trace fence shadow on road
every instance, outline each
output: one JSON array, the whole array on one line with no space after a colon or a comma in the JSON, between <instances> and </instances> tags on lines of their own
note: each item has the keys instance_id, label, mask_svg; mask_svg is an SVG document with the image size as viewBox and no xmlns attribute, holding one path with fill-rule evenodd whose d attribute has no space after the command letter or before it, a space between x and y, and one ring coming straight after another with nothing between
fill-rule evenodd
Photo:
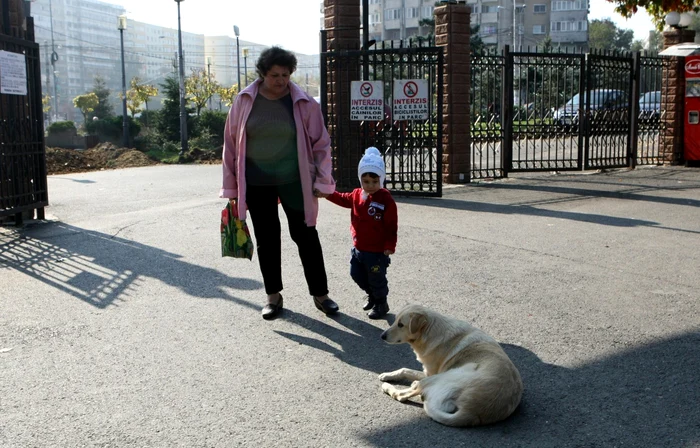
<instances>
[{"instance_id":1,"label":"fence shadow on road","mask_svg":"<svg viewBox=\"0 0 700 448\"><path fill-rule=\"evenodd\" d=\"M697 383L700 366L700 329L626 350L574 368L566 368L543 362L533 352L521 347L504 344L504 349L519 368L525 385L525 393L520 407L505 421L485 427L462 429L445 427L424 416L388 430L361 435L372 446L400 446L404 447L437 446L565 447L574 446L617 447L621 446L682 448L700 445L700 388ZM396 413L411 413L396 402Z\"/></svg>"},{"instance_id":2,"label":"fence shadow on road","mask_svg":"<svg viewBox=\"0 0 700 448\"><path fill-rule=\"evenodd\" d=\"M288 310L284 310L284 319L330 340L341 347L339 348L316 338L282 331L275 330L276 333L293 341L331 354L341 361L351 366L379 374L383 372L395 370L401 367L421 368L409 346L390 346L380 338L382 332L388 325L379 328L371 323L361 320L346 314L340 313L333 317L334 321L347 329L341 329L305 315ZM377 387L381 383L377 379ZM390 316L389 321L394 318Z\"/></svg>"},{"instance_id":3,"label":"fence shadow on road","mask_svg":"<svg viewBox=\"0 0 700 448\"><path fill-rule=\"evenodd\" d=\"M39 224L8 232L0 233L0 266L16 270L96 307L102 309L126 299L139 283L141 277L152 277L177 288L194 297L226 299L258 311L259 305L230 295L225 289L244 290L261 289L261 283L252 279L231 277L212 269L180 260L178 255L161 249L103 233L83 229L60 222Z\"/></svg>"}]
</instances>

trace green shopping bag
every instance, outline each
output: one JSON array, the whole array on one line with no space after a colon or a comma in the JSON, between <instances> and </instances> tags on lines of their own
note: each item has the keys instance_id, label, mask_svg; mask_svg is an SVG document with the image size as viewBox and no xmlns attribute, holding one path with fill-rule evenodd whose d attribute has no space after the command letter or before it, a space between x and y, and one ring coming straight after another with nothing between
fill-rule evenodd
<instances>
[{"instance_id":1,"label":"green shopping bag","mask_svg":"<svg viewBox=\"0 0 700 448\"><path fill-rule=\"evenodd\" d=\"M222 211L220 228L222 257L247 258L251 260L254 252L254 248L250 233L245 220L241 220L236 216L237 214L232 207L229 201L226 206Z\"/></svg>"}]
</instances>

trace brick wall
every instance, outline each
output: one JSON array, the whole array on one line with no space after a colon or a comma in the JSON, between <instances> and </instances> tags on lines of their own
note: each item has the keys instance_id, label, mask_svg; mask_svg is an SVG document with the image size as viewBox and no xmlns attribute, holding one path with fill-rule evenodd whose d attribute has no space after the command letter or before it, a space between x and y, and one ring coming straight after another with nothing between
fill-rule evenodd
<instances>
[{"instance_id":1,"label":"brick wall","mask_svg":"<svg viewBox=\"0 0 700 448\"><path fill-rule=\"evenodd\" d=\"M662 83L662 102L661 109L665 111L662 117L664 124L664 130L660 138L660 155L666 163L676 164L682 162L684 157L684 148L683 141L685 82L684 67L685 57L670 57L670 64L664 66L662 78L665 82ZM677 44L694 41L695 31L680 29L674 29L663 32L664 44L664 49Z\"/></svg>"},{"instance_id":2,"label":"brick wall","mask_svg":"<svg viewBox=\"0 0 700 448\"><path fill-rule=\"evenodd\" d=\"M343 67L342 71L347 79L340 76L329 76L327 90L330 94L327 101L328 115L336 119L328 122L328 130L331 137L343 136L342 140L335 138L334 158L339 191L346 191L357 187L357 167L363 150L359 146L360 125L358 121L338 120L339 115L347 117L347 112L339 113L343 107L349 108L350 84L346 79L357 80L361 79L360 67ZM324 0L324 28L326 29L327 45L326 51L358 50L360 46L361 25L360 2L356 0ZM339 72L340 67L328 67L328 71ZM341 103L344 97L349 103Z\"/></svg>"},{"instance_id":3,"label":"brick wall","mask_svg":"<svg viewBox=\"0 0 700 448\"><path fill-rule=\"evenodd\" d=\"M443 99L443 143L443 183L467 183L470 179L471 153L470 116L469 112L471 71L470 66L470 8L463 4L445 4L434 9L436 45L444 48Z\"/></svg>"}]
</instances>

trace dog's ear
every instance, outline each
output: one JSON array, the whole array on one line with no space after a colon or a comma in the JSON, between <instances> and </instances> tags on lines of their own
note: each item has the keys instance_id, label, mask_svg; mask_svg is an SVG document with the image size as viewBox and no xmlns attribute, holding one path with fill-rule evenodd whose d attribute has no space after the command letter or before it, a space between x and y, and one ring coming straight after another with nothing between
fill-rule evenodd
<instances>
[{"instance_id":1,"label":"dog's ear","mask_svg":"<svg viewBox=\"0 0 700 448\"><path fill-rule=\"evenodd\" d=\"M427 324L426 316L420 313L411 313L409 317L410 317L409 324L409 334L415 334L423 330Z\"/></svg>"}]
</instances>

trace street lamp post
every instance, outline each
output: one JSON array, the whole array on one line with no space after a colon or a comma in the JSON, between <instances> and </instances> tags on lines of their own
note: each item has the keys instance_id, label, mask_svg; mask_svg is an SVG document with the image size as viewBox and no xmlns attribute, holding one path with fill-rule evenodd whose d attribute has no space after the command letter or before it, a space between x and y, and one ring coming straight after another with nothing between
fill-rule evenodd
<instances>
[{"instance_id":1,"label":"street lamp post","mask_svg":"<svg viewBox=\"0 0 700 448\"><path fill-rule=\"evenodd\" d=\"M126 15L120 15L117 22L120 33L121 49L122 86L122 96L123 128L123 147L127 148L129 145L129 132L127 110L126 83L125 65L124 46L124 31L127 27L127 19Z\"/></svg>"},{"instance_id":2,"label":"street lamp post","mask_svg":"<svg viewBox=\"0 0 700 448\"><path fill-rule=\"evenodd\" d=\"M187 130L187 116L185 104L185 87L184 62L182 46L181 18L180 13L180 3L185 0L173 0L177 3L178 11L178 49L179 71L180 109L180 126L181 148L179 154L181 157L188 151Z\"/></svg>"},{"instance_id":3,"label":"street lamp post","mask_svg":"<svg viewBox=\"0 0 700 448\"><path fill-rule=\"evenodd\" d=\"M240 56L239 37L240 33L238 25L234 25L234 31L236 38L236 45L237 63L236 67L237 75L237 81L238 91L240 92L241 88L240 71Z\"/></svg>"},{"instance_id":4,"label":"street lamp post","mask_svg":"<svg viewBox=\"0 0 700 448\"><path fill-rule=\"evenodd\" d=\"M54 121L58 121L58 111L57 78L56 63L59 59L56 50L54 37L53 24L52 6L52 2L53 1L49 0L49 7L51 27L51 33L52 47L51 60L53 79L54 100L53 98L54 107L53 111L54 115Z\"/></svg>"},{"instance_id":5,"label":"street lamp post","mask_svg":"<svg viewBox=\"0 0 700 448\"><path fill-rule=\"evenodd\" d=\"M247 60L249 52L249 50L248 48L244 48L243 50L244 64L244 81L246 88L248 84L247 77Z\"/></svg>"},{"instance_id":6,"label":"street lamp post","mask_svg":"<svg viewBox=\"0 0 700 448\"><path fill-rule=\"evenodd\" d=\"M211 57L207 57L207 75L209 84L211 84L211 75L210 71L211 61ZM211 111L212 107L212 98L210 95L209 100L209 108Z\"/></svg>"}]
</instances>

